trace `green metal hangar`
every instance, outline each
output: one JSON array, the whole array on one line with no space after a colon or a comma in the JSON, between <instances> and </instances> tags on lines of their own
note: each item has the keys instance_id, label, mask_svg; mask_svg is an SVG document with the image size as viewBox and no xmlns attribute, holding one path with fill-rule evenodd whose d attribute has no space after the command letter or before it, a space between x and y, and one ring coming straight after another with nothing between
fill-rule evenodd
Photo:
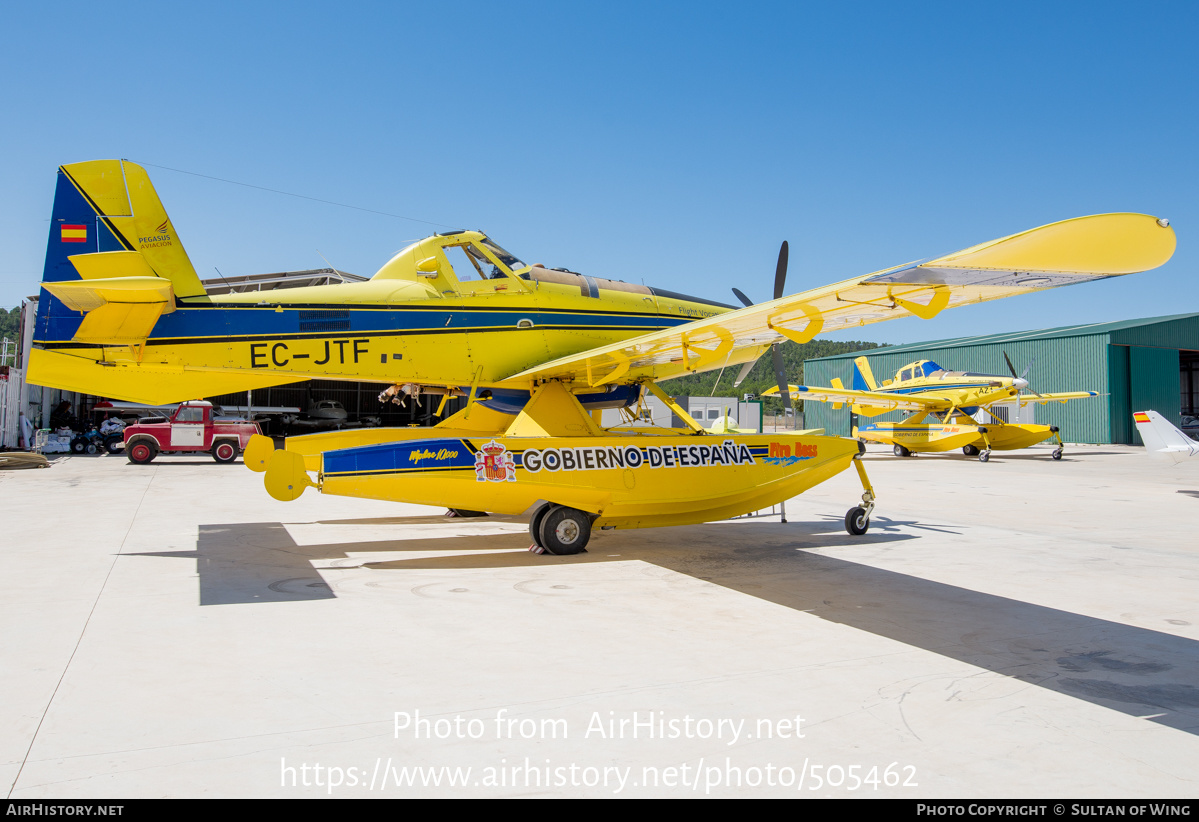
<instances>
[{"instance_id":1,"label":"green metal hangar","mask_svg":"<svg viewBox=\"0 0 1199 822\"><path fill-rule=\"evenodd\" d=\"M932 360L947 370L1009 375L1003 356L1005 351L1019 372L1032 363L1027 379L1038 393L1091 390L1107 396L1025 407L1018 418L1014 402L1010 408L998 407L997 413L1008 422L1032 422L1058 426L1066 442L1101 444L1141 444L1132 419L1132 411L1154 409L1178 426L1181 414L1199 414L1199 313L918 343L806 360L803 380L809 386L828 386L835 377L852 386L853 359L865 355L878 382L892 379L897 371L913 361ZM804 404L804 428L824 428L829 435L850 436L850 409L808 400ZM880 420L903 419L898 412L874 418Z\"/></svg>"}]
</instances>

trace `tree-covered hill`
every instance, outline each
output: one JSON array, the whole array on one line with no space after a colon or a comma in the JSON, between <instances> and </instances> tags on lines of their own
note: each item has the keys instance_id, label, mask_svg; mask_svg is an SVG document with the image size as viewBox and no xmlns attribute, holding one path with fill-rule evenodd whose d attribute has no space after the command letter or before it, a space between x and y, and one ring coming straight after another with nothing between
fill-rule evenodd
<instances>
[{"instance_id":1,"label":"tree-covered hill","mask_svg":"<svg viewBox=\"0 0 1199 822\"><path fill-rule=\"evenodd\" d=\"M741 386L734 389L733 384L742 366L738 365L725 368L723 374L719 369L660 382L660 387L672 396L705 396L715 395L740 397L747 393L758 395L776 385L770 350L760 358ZM841 342L816 340L802 345L787 341L781 345L788 380L793 384L803 384L803 364L804 360L881 347L878 343L853 341ZM764 398L763 413L768 414L781 413L782 403L779 398Z\"/></svg>"},{"instance_id":2,"label":"tree-covered hill","mask_svg":"<svg viewBox=\"0 0 1199 822\"><path fill-rule=\"evenodd\" d=\"M8 337L11 340L16 340L19 334L21 310L19 306L8 310L0 309L0 338Z\"/></svg>"}]
</instances>

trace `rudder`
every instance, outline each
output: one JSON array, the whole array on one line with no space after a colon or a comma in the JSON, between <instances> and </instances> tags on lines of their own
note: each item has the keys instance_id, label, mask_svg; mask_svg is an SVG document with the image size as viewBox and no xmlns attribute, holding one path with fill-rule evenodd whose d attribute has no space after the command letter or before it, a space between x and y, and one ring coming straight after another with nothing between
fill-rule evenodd
<instances>
[{"instance_id":1,"label":"rudder","mask_svg":"<svg viewBox=\"0 0 1199 822\"><path fill-rule=\"evenodd\" d=\"M854 390L865 391L877 391L878 387L872 372L868 359L865 356L855 359L854 364L853 382L852 386Z\"/></svg>"}]
</instances>

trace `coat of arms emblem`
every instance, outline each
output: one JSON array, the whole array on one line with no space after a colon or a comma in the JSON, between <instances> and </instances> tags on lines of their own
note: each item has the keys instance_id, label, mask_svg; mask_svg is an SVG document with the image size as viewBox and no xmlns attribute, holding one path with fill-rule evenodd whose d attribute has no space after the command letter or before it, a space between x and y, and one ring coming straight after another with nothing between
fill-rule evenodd
<instances>
[{"instance_id":1,"label":"coat of arms emblem","mask_svg":"<svg viewBox=\"0 0 1199 822\"><path fill-rule=\"evenodd\" d=\"M475 463L476 479L481 482L486 481L494 482L515 481L515 468L513 455L508 451L504 445L493 440L481 447L477 453Z\"/></svg>"}]
</instances>

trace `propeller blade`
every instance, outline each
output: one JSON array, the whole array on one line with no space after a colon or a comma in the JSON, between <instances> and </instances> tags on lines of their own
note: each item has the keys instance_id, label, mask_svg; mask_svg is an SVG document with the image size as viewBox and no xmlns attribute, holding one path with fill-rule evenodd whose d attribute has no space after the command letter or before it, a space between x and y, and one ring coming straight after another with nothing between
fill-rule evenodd
<instances>
[{"instance_id":1,"label":"propeller blade","mask_svg":"<svg viewBox=\"0 0 1199 822\"><path fill-rule=\"evenodd\" d=\"M736 288L732 288L734 295L742 302L744 306L749 307L753 305L753 303L743 292Z\"/></svg>"},{"instance_id":2,"label":"propeller blade","mask_svg":"<svg viewBox=\"0 0 1199 822\"><path fill-rule=\"evenodd\" d=\"M1032 365L1035 363L1036 357L1032 359L1021 374L1017 375L1014 367L1006 352L1002 352L1010 374L1016 379L1024 379L1031 369ZM1039 398L1043 397L1028 385L1027 390Z\"/></svg>"},{"instance_id":3,"label":"propeller blade","mask_svg":"<svg viewBox=\"0 0 1199 822\"><path fill-rule=\"evenodd\" d=\"M787 241L783 241L780 250L776 270L774 294L774 299L778 299L783 295L788 264L789 248Z\"/></svg>"},{"instance_id":4,"label":"propeller blade","mask_svg":"<svg viewBox=\"0 0 1199 822\"><path fill-rule=\"evenodd\" d=\"M1006 363L1010 373L1011 373L1012 377L1017 379L1019 378L1013 365L1011 361L1006 352L1002 352Z\"/></svg>"},{"instance_id":5,"label":"propeller blade","mask_svg":"<svg viewBox=\"0 0 1199 822\"><path fill-rule=\"evenodd\" d=\"M756 359L745 363L742 367L734 383L734 388L739 387L741 383L745 380L756 364L758 360Z\"/></svg>"},{"instance_id":6,"label":"propeller blade","mask_svg":"<svg viewBox=\"0 0 1199 822\"><path fill-rule=\"evenodd\" d=\"M773 366L780 394L783 397L784 410L793 410L790 395L788 388L789 383L786 376L784 361L779 345L777 344L771 346Z\"/></svg>"},{"instance_id":7,"label":"propeller blade","mask_svg":"<svg viewBox=\"0 0 1199 822\"><path fill-rule=\"evenodd\" d=\"M1025 378L1031 369L1032 365L1035 363L1036 357L1034 357L1029 363L1028 365L1020 376L1022 379Z\"/></svg>"}]
</instances>

